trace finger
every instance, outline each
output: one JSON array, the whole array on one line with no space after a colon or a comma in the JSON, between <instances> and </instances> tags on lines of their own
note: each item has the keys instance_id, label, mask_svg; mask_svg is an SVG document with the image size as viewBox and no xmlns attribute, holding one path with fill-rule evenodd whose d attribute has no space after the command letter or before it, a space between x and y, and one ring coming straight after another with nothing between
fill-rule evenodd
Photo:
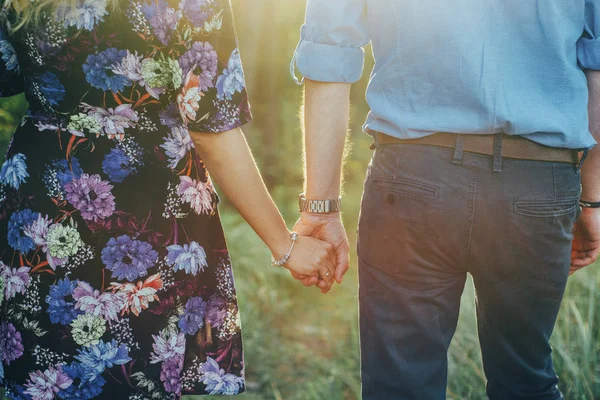
<instances>
[{"instance_id":1,"label":"finger","mask_svg":"<svg viewBox=\"0 0 600 400\"><path fill-rule=\"evenodd\" d=\"M291 275L296 279L298 280L302 280L307 278L311 278L309 277L311 276L303 274L299 274L293 271L290 271Z\"/></svg>"},{"instance_id":2,"label":"finger","mask_svg":"<svg viewBox=\"0 0 600 400\"><path fill-rule=\"evenodd\" d=\"M342 283L344 276L349 269L349 249L345 249L341 250L341 254L338 254L338 261L335 272L335 278L338 284Z\"/></svg>"},{"instance_id":3,"label":"finger","mask_svg":"<svg viewBox=\"0 0 600 400\"><path fill-rule=\"evenodd\" d=\"M331 271L330 267L326 267L322 269L319 271L320 279L325 281L330 285L332 285L334 281L335 277L334 276L334 272Z\"/></svg>"},{"instance_id":4,"label":"finger","mask_svg":"<svg viewBox=\"0 0 600 400\"><path fill-rule=\"evenodd\" d=\"M600 248L596 248L592 250L591 251L590 257L593 258L594 262L597 260L600 255Z\"/></svg>"},{"instance_id":5,"label":"finger","mask_svg":"<svg viewBox=\"0 0 600 400\"><path fill-rule=\"evenodd\" d=\"M331 288L331 284L330 284L322 279L318 282L317 287L322 290L320 291L324 294L326 294Z\"/></svg>"},{"instance_id":6,"label":"finger","mask_svg":"<svg viewBox=\"0 0 600 400\"><path fill-rule=\"evenodd\" d=\"M594 262L596 260L597 256L595 257L586 252L584 252L580 254L579 253L578 257L572 259L571 264L574 267L579 268L583 268L588 266Z\"/></svg>"},{"instance_id":7,"label":"finger","mask_svg":"<svg viewBox=\"0 0 600 400\"><path fill-rule=\"evenodd\" d=\"M317 285L317 287L323 291L325 291L322 293L325 293L331 289L333 282L328 282L322 279L320 279Z\"/></svg>"},{"instance_id":8,"label":"finger","mask_svg":"<svg viewBox=\"0 0 600 400\"><path fill-rule=\"evenodd\" d=\"M311 286L315 286L319 281L317 277L310 277L300 280L304 286L310 287Z\"/></svg>"}]
</instances>

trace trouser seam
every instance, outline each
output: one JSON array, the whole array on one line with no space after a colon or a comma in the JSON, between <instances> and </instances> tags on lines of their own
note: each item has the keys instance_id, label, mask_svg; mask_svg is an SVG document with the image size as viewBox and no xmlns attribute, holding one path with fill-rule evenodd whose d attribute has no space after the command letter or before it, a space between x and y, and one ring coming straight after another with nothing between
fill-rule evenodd
<instances>
[{"instance_id":1,"label":"trouser seam","mask_svg":"<svg viewBox=\"0 0 600 400\"><path fill-rule=\"evenodd\" d=\"M468 193L468 210L470 218L467 237L465 243L463 247L463 262L462 269L466 271L469 267L469 262L470 258L469 256L471 245L472 240L472 236L474 228L476 207L477 183L479 175L479 170L475 168L473 179L469 182Z\"/></svg>"}]
</instances>

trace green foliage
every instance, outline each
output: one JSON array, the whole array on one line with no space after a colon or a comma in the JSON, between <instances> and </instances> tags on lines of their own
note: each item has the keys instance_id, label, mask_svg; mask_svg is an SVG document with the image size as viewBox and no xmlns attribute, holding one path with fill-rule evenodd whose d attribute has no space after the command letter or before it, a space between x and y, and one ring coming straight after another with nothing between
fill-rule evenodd
<instances>
[{"instance_id":1,"label":"green foliage","mask_svg":"<svg viewBox=\"0 0 600 400\"><path fill-rule=\"evenodd\" d=\"M12 134L27 109L27 104L23 95L20 95L0 100L0 154L4 155L8 146Z\"/></svg>"},{"instance_id":2,"label":"green foliage","mask_svg":"<svg viewBox=\"0 0 600 400\"><path fill-rule=\"evenodd\" d=\"M245 347L248 390L240 399L331 400L360 399L356 257L344 283L325 296L315 289L308 289L293 280L286 272L270 266L268 250L230 206L225 203L222 208L223 220L234 264L240 301ZM298 114L302 90L289 77L289 64L298 38L304 12L304 2L273 0L233 0L242 53L255 120L244 128L268 186L291 226L296 218L296 197L302 186L302 140ZM600 269L595 265L571 278L553 338L556 369L561 377L561 387L568 400L578 400L600 398L600 277ZM449 355L449 380L448 399L485 399L485 382L477 336L472 285L468 284L464 294L459 325ZM346 160L345 185L345 218L351 239L355 243L355 231L365 170L371 155L369 138L359 130L368 110L363 98L367 79L366 73L361 82L354 86L350 143L352 150ZM0 147L6 145L26 106L21 96L0 102ZM203 29L214 29L219 21L214 21ZM366 70L370 70L373 60L367 59ZM201 399L187 396L186 400Z\"/></svg>"}]
</instances>

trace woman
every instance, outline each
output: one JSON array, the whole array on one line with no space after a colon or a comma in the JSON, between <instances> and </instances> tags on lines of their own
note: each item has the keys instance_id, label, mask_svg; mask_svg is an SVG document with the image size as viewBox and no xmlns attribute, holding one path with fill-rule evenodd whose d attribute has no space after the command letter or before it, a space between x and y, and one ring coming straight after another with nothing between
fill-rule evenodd
<instances>
[{"instance_id":1,"label":"woman","mask_svg":"<svg viewBox=\"0 0 600 400\"><path fill-rule=\"evenodd\" d=\"M184 394L235 394L244 391L244 365L237 303L232 271L217 210L218 199L204 166L280 262L291 249L291 236L261 180L239 127L251 119L229 0L46 0L5 0L1 41L1 92L4 97L24 91L31 107L13 138L1 171L0 246L3 302L0 306L0 377L9 399L178 399ZM285 267L299 276L310 276L326 290L331 283L333 259L332 246L311 238L299 238Z\"/></svg>"}]
</instances>

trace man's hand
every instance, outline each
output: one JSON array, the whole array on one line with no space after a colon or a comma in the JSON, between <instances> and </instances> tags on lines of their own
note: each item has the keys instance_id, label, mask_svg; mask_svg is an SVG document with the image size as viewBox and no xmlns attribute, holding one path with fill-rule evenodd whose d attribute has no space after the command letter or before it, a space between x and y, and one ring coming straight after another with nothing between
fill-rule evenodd
<instances>
[{"instance_id":1,"label":"man's hand","mask_svg":"<svg viewBox=\"0 0 600 400\"><path fill-rule=\"evenodd\" d=\"M595 262L600 254L600 209L583 208L582 213L575 225L573 230L574 238L572 248L572 254L570 272L572 274L585 267Z\"/></svg>"},{"instance_id":2,"label":"man's hand","mask_svg":"<svg viewBox=\"0 0 600 400\"><path fill-rule=\"evenodd\" d=\"M339 213L329 214L319 214L303 213L294 228L294 231L303 236L310 236L329 243L333 246L336 255L335 278L337 282L341 284L344 276L349 268L349 242ZM325 294L329 290L328 285L324 282L315 278L303 275L293 274L294 278L301 280L307 286L317 285Z\"/></svg>"}]
</instances>

